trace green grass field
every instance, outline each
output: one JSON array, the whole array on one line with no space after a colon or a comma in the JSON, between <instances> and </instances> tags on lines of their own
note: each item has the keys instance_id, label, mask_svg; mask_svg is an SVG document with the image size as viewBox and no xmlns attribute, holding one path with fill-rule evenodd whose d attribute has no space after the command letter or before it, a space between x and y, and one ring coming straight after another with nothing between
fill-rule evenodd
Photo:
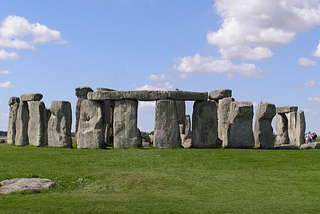
<instances>
[{"instance_id":1,"label":"green grass field","mask_svg":"<svg viewBox=\"0 0 320 214\"><path fill-rule=\"evenodd\" d=\"M32 193L13 193L6 195L0 195L0 213L320 213L320 150L278 150L238 149L130 149L84 150L55 148L17 147L4 144L0 144L0 180L10 179L20 177L31 177L48 178L55 182L57 186L49 191L42 191L38 194Z\"/></svg>"}]
</instances>

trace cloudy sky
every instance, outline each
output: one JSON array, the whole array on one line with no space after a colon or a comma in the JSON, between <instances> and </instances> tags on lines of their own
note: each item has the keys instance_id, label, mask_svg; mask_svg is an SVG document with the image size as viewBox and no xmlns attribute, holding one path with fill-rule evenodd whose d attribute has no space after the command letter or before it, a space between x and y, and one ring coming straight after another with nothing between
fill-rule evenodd
<instances>
[{"instance_id":1,"label":"cloudy sky","mask_svg":"<svg viewBox=\"0 0 320 214\"><path fill-rule=\"evenodd\" d=\"M199 1L189 0L70 0L61 1L45 0L2 0L0 10L0 130L7 130L9 107L7 103L11 96L19 96L25 93L43 93L45 105L49 108L52 100L67 100L71 102L74 110L76 99L74 90L76 86L105 87L119 90L160 89L165 90L208 91L224 88L232 89L234 98L238 101L251 101L256 105L261 102L269 102L277 106L294 105L305 111L307 122L307 130L320 132L320 7L320 0L285 0L281 1L259 0L203 0ZM153 130L154 114L154 102L141 102L139 108L139 127L146 131ZM192 102L187 102L187 113L192 114Z\"/></svg>"}]
</instances>

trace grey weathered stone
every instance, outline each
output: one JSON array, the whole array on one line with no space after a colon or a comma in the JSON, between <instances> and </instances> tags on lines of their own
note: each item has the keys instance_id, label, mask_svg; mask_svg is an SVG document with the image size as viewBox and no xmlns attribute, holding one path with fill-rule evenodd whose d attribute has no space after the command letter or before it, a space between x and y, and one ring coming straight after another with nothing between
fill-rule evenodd
<instances>
[{"instance_id":1,"label":"grey weathered stone","mask_svg":"<svg viewBox=\"0 0 320 214\"><path fill-rule=\"evenodd\" d=\"M155 148L181 147L181 139L178 122L176 103L172 100L157 100L156 103L155 129L154 132L154 142L153 144Z\"/></svg>"},{"instance_id":2,"label":"grey weathered stone","mask_svg":"<svg viewBox=\"0 0 320 214\"><path fill-rule=\"evenodd\" d=\"M17 114L19 106L19 103L13 103L10 105L9 120L8 124L7 139L7 144L13 145L14 144L15 144L16 126L16 122Z\"/></svg>"},{"instance_id":3,"label":"grey weathered stone","mask_svg":"<svg viewBox=\"0 0 320 214\"><path fill-rule=\"evenodd\" d=\"M210 91L208 95L209 95L209 99L212 100L218 101L219 100L224 98L231 97L232 95L232 90L230 89L220 89L216 90Z\"/></svg>"},{"instance_id":4,"label":"grey weathered stone","mask_svg":"<svg viewBox=\"0 0 320 214\"><path fill-rule=\"evenodd\" d=\"M29 143L30 145L39 146L45 146L48 144L47 135L47 121L46 108L44 102L40 101L31 101L29 105L29 114L28 131Z\"/></svg>"},{"instance_id":5,"label":"grey weathered stone","mask_svg":"<svg viewBox=\"0 0 320 214\"><path fill-rule=\"evenodd\" d=\"M236 101L231 103L230 108L229 121L228 130L227 134L228 140L226 147L235 148L252 148L254 145L254 140L252 128L253 110L253 106L251 102L240 102Z\"/></svg>"},{"instance_id":6,"label":"grey weathered stone","mask_svg":"<svg viewBox=\"0 0 320 214\"><path fill-rule=\"evenodd\" d=\"M122 148L141 147L141 142L139 142L139 138L137 128L137 114L138 102L135 100L117 100L119 101L115 101L114 114L113 133L114 131L114 148Z\"/></svg>"},{"instance_id":7,"label":"grey weathered stone","mask_svg":"<svg viewBox=\"0 0 320 214\"><path fill-rule=\"evenodd\" d=\"M116 91L116 90L108 88L96 88L96 91Z\"/></svg>"},{"instance_id":8,"label":"grey weathered stone","mask_svg":"<svg viewBox=\"0 0 320 214\"><path fill-rule=\"evenodd\" d=\"M276 108L274 104L266 103L260 103L257 108L256 112L255 121L254 131L255 147L258 148L269 149L273 149L274 147L274 142L273 129L271 125L273 117L275 116L276 112Z\"/></svg>"},{"instance_id":9,"label":"grey weathered stone","mask_svg":"<svg viewBox=\"0 0 320 214\"><path fill-rule=\"evenodd\" d=\"M216 102L208 101L196 101L193 106L192 125L192 148L217 148L218 130L217 107Z\"/></svg>"},{"instance_id":10,"label":"grey weathered stone","mask_svg":"<svg viewBox=\"0 0 320 214\"><path fill-rule=\"evenodd\" d=\"M276 132L277 130L276 144L287 144L289 143L288 126L288 120L286 114L282 113L278 113L276 116Z\"/></svg>"},{"instance_id":11,"label":"grey weathered stone","mask_svg":"<svg viewBox=\"0 0 320 214\"><path fill-rule=\"evenodd\" d=\"M48 179L32 178L16 178L14 179L1 181L0 184L0 194L8 194L12 192L30 191L38 193L41 189L45 189L49 190L51 188L55 185L55 183Z\"/></svg>"},{"instance_id":12,"label":"grey weathered stone","mask_svg":"<svg viewBox=\"0 0 320 214\"><path fill-rule=\"evenodd\" d=\"M9 106L10 106L17 103L19 104L20 102L20 98L18 97L10 97L9 101L8 102Z\"/></svg>"},{"instance_id":13,"label":"grey weathered stone","mask_svg":"<svg viewBox=\"0 0 320 214\"><path fill-rule=\"evenodd\" d=\"M175 90L177 91L168 91L168 99L173 100L196 101L206 101L208 98L208 92L197 92L181 91Z\"/></svg>"},{"instance_id":14,"label":"grey weathered stone","mask_svg":"<svg viewBox=\"0 0 320 214\"><path fill-rule=\"evenodd\" d=\"M92 149L101 148L105 148L105 143L104 139L105 131L105 119L104 102L102 101L84 100L81 105L79 122L79 126L77 134L77 148L83 148Z\"/></svg>"},{"instance_id":15,"label":"grey weathered stone","mask_svg":"<svg viewBox=\"0 0 320 214\"><path fill-rule=\"evenodd\" d=\"M218 137L220 141L221 143L222 141L222 146L225 147L228 145L228 141L227 134L229 122L230 106L233 101L233 99L229 97L228 97L220 100L219 99L218 112Z\"/></svg>"},{"instance_id":16,"label":"grey weathered stone","mask_svg":"<svg viewBox=\"0 0 320 214\"><path fill-rule=\"evenodd\" d=\"M41 100L43 97L43 95L39 93L34 93L32 94L25 94L21 95L21 101L41 101Z\"/></svg>"},{"instance_id":17,"label":"grey weathered stone","mask_svg":"<svg viewBox=\"0 0 320 214\"><path fill-rule=\"evenodd\" d=\"M185 124L184 129L185 127L184 134L187 136L191 136L191 131L190 133L191 129L191 120L190 115L186 115L185 118Z\"/></svg>"},{"instance_id":18,"label":"grey weathered stone","mask_svg":"<svg viewBox=\"0 0 320 214\"><path fill-rule=\"evenodd\" d=\"M71 129L72 117L71 107L71 103L67 101L52 101L50 109L51 116L48 122L48 146L51 147L72 147Z\"/></svg>"},{"instance_id":19,"label":"grey weathered stone","mask_svg":"<svg viewBox=\"0 0 320 214\"><path fill-rule=\"evenodd\" d=\"M285 106L281 107L277 107L276 110L277 113L284 113L297 112L298 108L297 106Z\"/></svg>"},{"instance_id":20,"label":"grey weathered stone","mask_svg":"<svg viewBox=\"0 0 320 214\"><path fill-rule=\"evenodd\" d=\"M306 143L301 145L300 148L301 149L320 149L320 142L313 142L311 143Z\"/></svg>"},{"instance_id":21,"label":"grey weathered stone","mask_svg":"<svg viewBox=\"0 0 320 214\"><path fill-rule=\"evenodd\" d=\"M296 146L302 146L300 145L304 144L305 131L306 127L305 116L303 111L298 111L297 114L296 132Z\"/></svg>"},{"instance_id":22,"label":"grey weathered stone","mask_svg":"<svg viewBox=\"0 0 320 214\"><path fill-rule=\"evenodd\" d=\"M288 113L288 129L289 143L293 145L297 145L297 135L296 131L297 117L297 112L292 112Z\"/></svg>"},{"instance_id":23,"label":"grey weathered stone","mask_svg":"<svg viewBox=\"0 0 320 214\"><path fill-rule=\"evenodd\" d=\"M28 126L29 114L28 103L24 101L19 104L18 112L17 110L16 126L15 145L20 146L28 145Z\"/></svg>"},{"instance_id":24,"label":"grey weathered stone","mask_svg":"<svg viewBox=\"0 0 320 214\"><path fill-rule=\"evenodd\" d=\"M176 102L177 110L177 114L179 127L181 124L181 130L180 134L185 134L185 115L186 117L185 112L185 101L174 101Z\"/></svg>"},{"instance_id":25,"label":"grey weathered stone","mask_svg":"<svg viewBox=\"0 0 320 214\"><path fill-rule=\"evenodd\" d=\"M87 94L87 98L90 100L122 100L123 98L123 92L121 91L97 91L95 92L90 92Z\"/></svg>"},{"instance_id":26,"label":"grey weathered stone","mask_svg":"<svg viewBox=\"0 0 320 214\"><path fill-rule=\"evenodd\" d=\"M87 99L87 93L89 92L93 92L93 89L89 88L91 87L85 86L79 86L81 87L76 87L75 89L75 93L78 98L82 98Z\"/></svg>"},{"instance_id":27,"label":"grey weathered stone","mask_svg":"<svg viewBox=\"0 0 320 214\"><path fill-rule=\"evenodd\" d=\"M75 93L77 97L76 108L76 116L75 129L75 133L79 132L78 131L79 122L80 114L80 110L82 101L87 99L87 93L89 92L93 92L93 91L90 87L86 86L82 86L80 87L76 87L75 89Z\"/></svg>"},{"instance_id":28,"label":"grey weathered stone","mask_svg":"<svg viewBox=\"0 0 320 214\"><path fill-rule=\"evenodd\" d=\"M142 90L140 91L124 91L123 94L124 99L130 99L144 101L151 101L156 100L167 99L168 96L168 92L166 91L160 91L162 90L156 91Z\"/></svg>"}]
</instances>

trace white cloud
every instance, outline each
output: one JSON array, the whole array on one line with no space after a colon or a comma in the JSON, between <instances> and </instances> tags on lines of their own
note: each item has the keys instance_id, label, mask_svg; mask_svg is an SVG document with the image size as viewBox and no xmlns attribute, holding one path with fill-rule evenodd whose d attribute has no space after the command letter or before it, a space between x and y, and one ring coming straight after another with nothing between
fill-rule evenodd
<instances>
[{"instance_id":1,"label":"white cloud","mask_svg":"<svg viewBox=\"0 0 320 214\"><path fill-rule=\"evenodd\" d=\"M317 65L317 62L314 61L306 58L304 57L302 57L298 59L298 64L302 66L313 66Z\"/></svg>"},{"instance_id":2,"label":"white cloud","mask_svg":"<svg viewBox=\"0 0 320 214\"><path fill-rule=\"evenodd\" d=\"M1 72L0 70L0 74L4 75L11 74L8 70L2 70Z\"/></svg>"},{"instance_id":3,"label":"white cloud","mask_svg":"<svg viewBox=\"0 0 320 214\"><path fill-rule=\"evenodd\" d=\"M306 83L302 83L299 85L304 86L320 86L320 82L318 83L317 84L314 80L310 80L312 81Z\"/></svg>"},{"instance_id":4,"label":"white cloud","mask_svg":"<svg viewBox=\"0 0 320 214\"><path fill-rule=\"evenodd\" d=\"M15 88L15 86L13 86L11 82L8 81L4 83L0 83L0 88Z\"/></svg>"},{"instance_id":5,"label":"white cloud","mask_svg":"<svg viewBox=\"0 0 320 214\"><path fill-rule=\"evenodd\" d=\"M320 97L316 97L312 98L313 97L309 97L308 96L307 101L314 102L320 102Z\"/></svg>"},{"instance_id":6,"label":"white cloud","mask_svg":"<svg viewBox=\"0 0 320 214\"><path fill-rule=\"evenodd\" d=\"M183 73L178 77L181 79L185 79L190 77L191 75L184 73Z\"/></svg>"},{"instance_id":7,"label":"white cloud","mask_svg":"<svg viewBox=\"0 0 320 214\"><path fill-rule=\"evenodd\" d=\"M157 74L153 74L147 77L149 79L156 81L162 81L169 80L173 81L175 79L167 75L162 73L163 74L155 75Z\"/></svg>"},{"instance_id":8,"label":"white cloud","mask_svg":"<svg viewBox=\"0 0 320 214\"><path fill-rule=\"evenodd\" d=\"M141 87L136 88L133 90L139 90L137 91L142 90L168 90L164 88L161 88L154 86L146 84L147 85L145 85Z\"/></svg>"},{"instance_id":9,"label":"white cloud","mask_svg":"<svg viewBox=\"0 0 320 214\"><path fill-rule=\"evenodd\" d=\"M273 55L272 51L269 49L264 47L260 47L252 48L245 46L232 46L230 47L218 49L220 50L217 52L221 53L222 57L222 58L231 59L256 60L266 59L272 57Z\"/></svg>"},{"instance_id":10,"label":"white cloud","mask_svg":"<svg viewBox=\"0 0 320 214\"><path fill-rule=\"evenodd\" d=\"M313 111L309 109L303 109L303 110L306 115L310 115L310 116L314 115L318 115L318 112Z\"/></svg>"},{"instance_id":11,"label":"white cloud","mask_svg":"<svg viewBox=\"0 0 320 214\"><path fill-rule=\"evenodd\" d=\"M317 50L312 52L311 55L312 56L316 57L320 57L320 40L319 43L317 47Z\"/></svg>"},{"instance_id":12,"label":"white cloud","mask_svg":"<svg viewBox=\"0 0 320 214\"><path fill-rule=\"evenodd\" d=\"M214 57L210 56L205 57L198 54L193 55L195 56L181 57L174 58L175 63L176 63L173 67L174 70L191 74L214 73L226 73L230 77L234 77L234 73L238 73L245 77L250 77L261 78L265 72L260 69L253 64L246 63L242 63L237 65L232 63L230 60L222 59L218 59Z\"/></svg>"},{"instance_id":13,"label":"white cloud","mask_svg":"<svg viewBox=\"0 0 320 214\"><path fill-rule=\"evenodd\" d=\"M159 83L158 86L159 88L170 89L172 89L174 86L168 82L163 83L165 84Z\"/></svg>"},{"instance_id":14,"label":"white cloud","mask_svg":"<svg viewBox=\"0 0 320 214\"><path fill-rule=\"evenodd\" d=\"M0 49L0 59L5 60L16 60L20 57L15 53L13 52L9 53L4 50L5 49Z\"/></svg>"},{"instance_id":15,"label":"white cloud","mask_svg":"<svg viewBox=\"0 0 320 214\"><path fill-rule=\"evenodd\" d=\"M0 34L0 46L9 48L22 49L35 49L35 44L44 43L55 41L63 44L67 42L62 39L59 31L50 29L46 26L38 23L31 23L25 18L13 15L10 15L4 19L1 23Z\"/></svg>"},{"instance_id":16,"label":"white cloud","mask_svg":"<svg viewBox=\"0 0 320 214\"><path fill-rule=\"evenodd\" d=\"M233 59L253 59L255 60L268 58L272 56L272 52L268 48L286 45L292 41L297 33L311 29L316 25L320 25L320 13L319 0L285 0L279 1L261 0L257 1L251 0L216 0L214 6L216 13L222 17L222 26L215 32L207 32L207 40L209 44L218 46L223 57ZM236 53L228 51L233 48ZM264 48L259 50L255 48Z\"/></svg>"},{"instance_id":17,"label":"white cloud","mask_svg":"<svg viewBox=\"0 0 320 214\"><path fill-rule=\"evenodd\" d=\"M151 111L155 109L155 102L153 101L148 102L146 101L140 101L138 107L138 111L147 112Z\"/></svg>"}]
</instances>

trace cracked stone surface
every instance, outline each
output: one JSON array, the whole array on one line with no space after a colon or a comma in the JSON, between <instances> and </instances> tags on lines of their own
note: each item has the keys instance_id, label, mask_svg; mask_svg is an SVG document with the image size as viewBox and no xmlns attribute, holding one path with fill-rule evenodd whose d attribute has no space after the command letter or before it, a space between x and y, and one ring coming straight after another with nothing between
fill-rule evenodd
<instances>
[{"instance_id":1,"label":"cracked stone surface","mask_svg":"<svg viewBox=\"0 0 320 214\"><path fill-rule=\"evenodd\" d=\"M55 183L48 179L32 178L16 178L14 179L1 181L0 184L0 194L8 194L12 192L31 191L35 192L39 192L42 189L48 189L48 190L55 185Z\"/></svg>"}]
</instances>

